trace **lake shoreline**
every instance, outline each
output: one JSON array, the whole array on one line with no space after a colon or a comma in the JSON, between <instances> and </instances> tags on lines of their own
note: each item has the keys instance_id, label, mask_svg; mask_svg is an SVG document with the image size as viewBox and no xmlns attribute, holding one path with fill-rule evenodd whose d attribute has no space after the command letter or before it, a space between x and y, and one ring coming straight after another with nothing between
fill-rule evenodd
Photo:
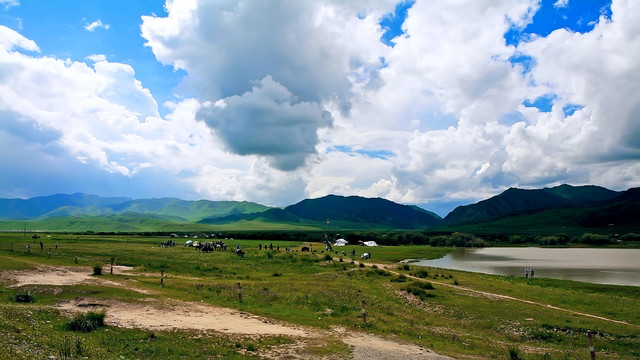
<instances>
[{"instance_id":1,"label":"lake shoreline","mask_svg":"<svg viewBox=\"0 0 640 360\"><path fill-rule=\"evenodd\" d=\"M640 249L626 249L583 247L578 248L572 247L490 247L469 249L463 248L454 249L440 259L411 261L412 265L473 272L496 275L525 277L525 269L534 269L534 276L602 284L628 286L640 286L640 266L636 259L640 257Z\"/></svg>"}]
</instances>

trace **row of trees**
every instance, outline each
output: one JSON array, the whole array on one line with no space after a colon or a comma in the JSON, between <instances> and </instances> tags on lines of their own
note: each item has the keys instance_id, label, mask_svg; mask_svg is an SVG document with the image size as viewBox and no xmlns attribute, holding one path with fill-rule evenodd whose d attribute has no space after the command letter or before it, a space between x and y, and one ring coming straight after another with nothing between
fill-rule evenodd
<instances>
[{"instance_id":1,"label":"row of trees","mask_svg":"<svg viewBox=\"0 0 640 360\"><path fill-rule=\"evenodd\" d=\"M572 236L566 234L544 235L529 235L485 234L481 235L457 232L416 232L394 231L390 232L376 231L347 231L342 233L329 233L329 240L334 241L339 238L343 238L351 244L357 244L361 241L374 241L380 245L425 245L451 247L479 247L510 244L519 245L560 246L572 244L599 245L606 245L640 241L640 234L632 233L621 235L607 235L588 233ZM324 240L325 231L234 231L232 232L217 232L217 236L221 238L250 239L269 241L283 241L316 242ZM149 236L167 235L169 234L151 232L142 234ZM190 232L189 236L196 234ZM182 236L186 234L178 234Z\"/></svg>"}]
</instances>

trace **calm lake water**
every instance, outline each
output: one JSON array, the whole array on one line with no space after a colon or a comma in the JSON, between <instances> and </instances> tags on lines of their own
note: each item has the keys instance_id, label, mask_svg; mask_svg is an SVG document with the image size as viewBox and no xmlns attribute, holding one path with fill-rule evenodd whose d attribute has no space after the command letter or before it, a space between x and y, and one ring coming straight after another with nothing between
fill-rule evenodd
<instances>
[{"instance_id":1,"label":"calm lake water","mask_svg":"<svg viewBox=\"0 0 640 360\"><path fill-rule=\"evenodd\" d=\"M470 249L457 249L442 258L434 260L422 260L412 264L418 265L491 274L517 276L524 277L524 268L534 268L536 277L543 277L606 284L640 286L640 249L608 249L542 248L528 247L530 248L492 248Z\"/></svg>"}]
</instances>

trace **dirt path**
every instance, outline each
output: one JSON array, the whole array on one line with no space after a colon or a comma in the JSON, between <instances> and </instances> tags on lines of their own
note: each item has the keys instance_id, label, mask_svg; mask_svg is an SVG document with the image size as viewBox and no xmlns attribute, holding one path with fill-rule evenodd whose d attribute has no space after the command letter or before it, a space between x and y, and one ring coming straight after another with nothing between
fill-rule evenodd
<instances>
[{"instance_id":1,"label":"dirt path","mask_svg":"<svg viewBox=\"0 0 640 360\"><path fill-rule=\"evenodd\" d=\"M322 330L289 324L233 309L218 307L207 304L186 302L168 299L161 301L151 298L141 302L128 302L111 299L80 298L58 303L54 307L67 316L90 310L106 310L105 323L110 326L145 329L153 331L190 330L212 331L216 332L249 336L287 336L297 339L293 344L287 344L264 353L265 358L278 359L282 358L306 360L335 359L335 356L321 357L310 355L304 352L305 347L321 338L336 338L348 345L352 349L351 360L367 360L371 359L390 360L447 360L452 358L440 355L416 345L399 342L370 334L348 331L344 329ZM133 283L107 280L91 275L93 269L86 267L66 267L40 266L34 269L9 271L0 272L0 278L9 280L11 288L26 285L56 285L60 286L87 283L95 283L111 286L126 287L133 291L148 293L144 290L136 288ZM132 268L114 266L114 274L130 274Z\"/></svg>"},{"instance_id":2,"label":"dirt path","mask_svg":"<svg viewBox=\"0 0 640 360\"><path fill-rule=\"evenodd\" d=\"M430 279L428 282L456 289L457 290L468 292L489 298L516 301L547 308L596 319L636 327L640 327L639 325L632 324L624 321L612 319L596 315L559 307L552 305L506 295L471 289L463 286L450 284ZM418 277L400 273L392 269L395 265L381 264L377 264L363 263L368 266L376 266L396 275L403 275L414 280L426 282L427 280Z\"/></svg>"},{"instance_id":3,"label":"dirt path","mask_svg":"<svg viewBox=\"0 0 640 360\"><path fill-rule=\"evenodd\" d=\"M452 360L453 358L441 355L427 349L411 344L404 344L363 333L350 333L341 338L346 344L352 347L352 360L367 360L371 359L382 360L394 360L398 359L409 360Z\"/></svg>"},{"instance_id":4,"label":"dirt path","mask_svg":"<svg viewBox=\"0 0 640 360\"><path fill-rule=\"evenodd\" d=\"M298 327L283 324L237 310L196 303L190 303L172 300L160 301L151 300L146 303L133 303L114 300L89 299L80 299L59 303L55 307L65 313L73 313L90 310L106 309L105 324L112 326L127 328L137 328L156 331L179 330L183 329L200 330L210 330L218 332L248 335L281 335L295 337L308 337L308 331Z\"/></svg>"}]
</instances>

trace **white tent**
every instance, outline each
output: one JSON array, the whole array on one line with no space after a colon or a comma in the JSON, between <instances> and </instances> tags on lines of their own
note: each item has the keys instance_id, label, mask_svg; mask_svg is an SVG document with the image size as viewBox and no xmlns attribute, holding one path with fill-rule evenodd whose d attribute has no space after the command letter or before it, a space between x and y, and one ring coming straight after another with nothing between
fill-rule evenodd
<instances>
[{"instance_id":1,"label":"white tent","mask_svg":"<svg viewBox=\"0 0 640 360\"><path fill-rule=\"evenodd\" d=\"M337 239L333 245L334 246L344 246L348 244L348 241L344 240L346 239L339 238L341 239Z\"/></svg>"},{"instance_id":2,"label":"white tent","mask_svg":"<svg viewBox=\"0 0 640 360\"><path fill-rule=\"evenodd\" d=\"M373 247L378 246L376 242L374 241L365 241L364 244L366 246L371 246Z\"/></svg>"}]
</instances>

